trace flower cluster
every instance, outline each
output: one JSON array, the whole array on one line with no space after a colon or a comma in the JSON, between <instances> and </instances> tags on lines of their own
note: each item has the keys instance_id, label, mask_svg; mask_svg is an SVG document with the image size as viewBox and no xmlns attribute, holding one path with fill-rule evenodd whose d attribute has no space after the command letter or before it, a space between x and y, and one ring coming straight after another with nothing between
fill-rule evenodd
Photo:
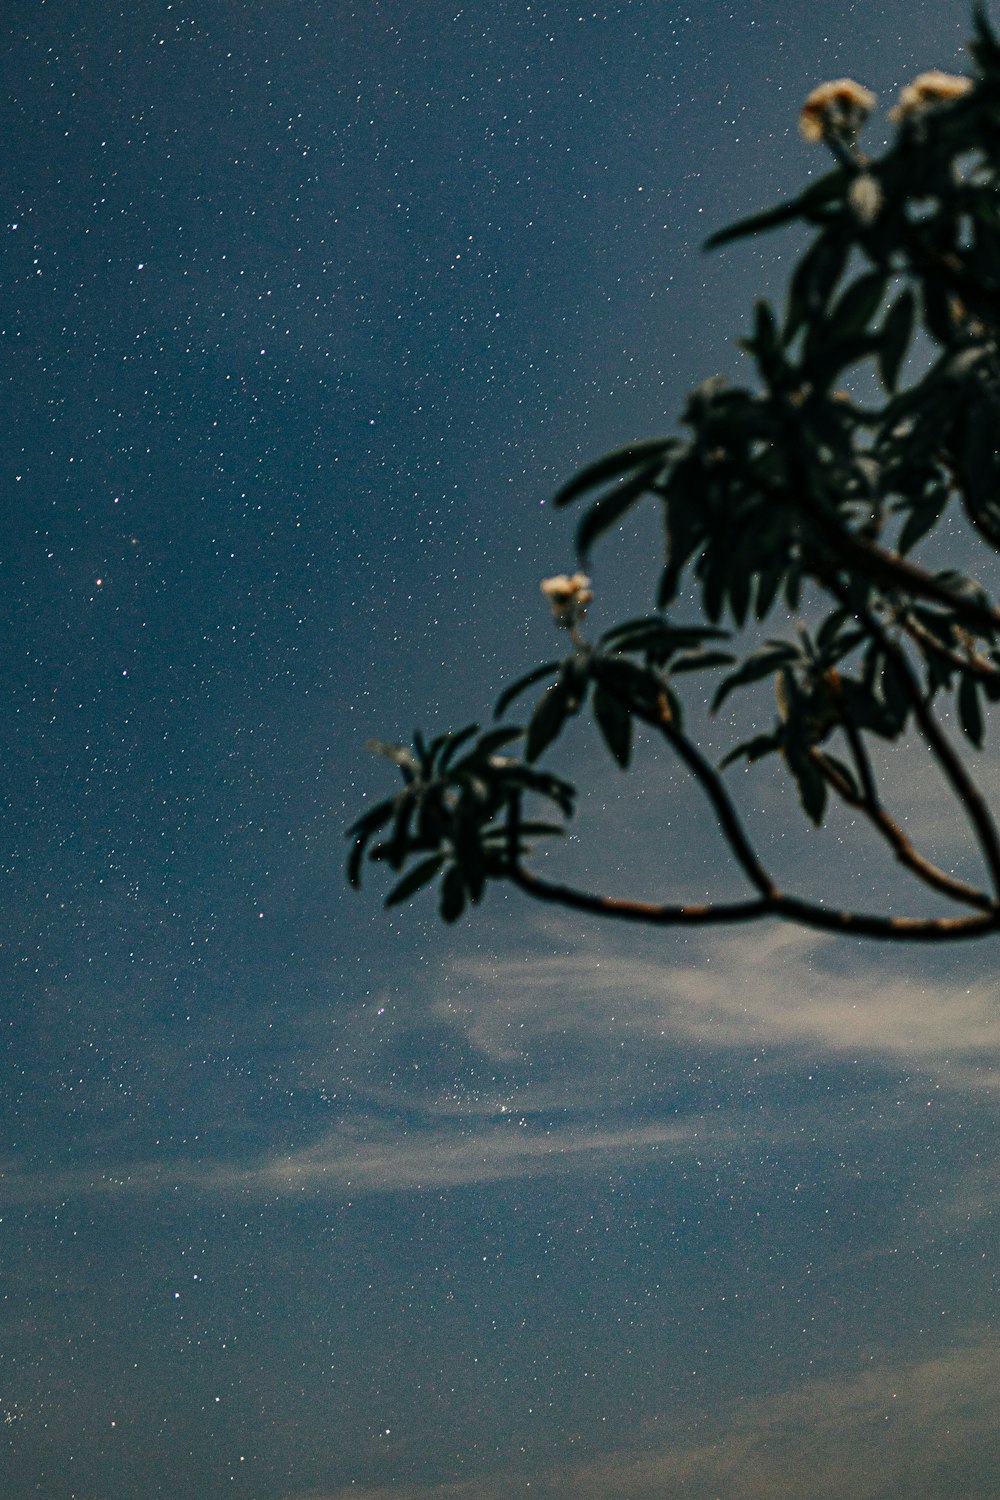
<instances>
[{"instance_id":1,"label":"flower cluster","mask_svg":"<svg viewBox=\"0 0 1000 1500\"><path fill-rule=\"evenodd\" d=\"M899 104L890 112L890 118L897 122L914 116L929 106L949 103L968 93L973 87L972 80L967 77L947 74L939 70L931 70L920 75L900 91Z\"/></svg>"},{"instance_id":2,"label":"flower cluster","mask_svg":"<svg viewBox=\"0 0 1000 1500\"><path fill-rule=\"evenodd\" d=\"M556 624L571 630L583 616L587 605L593 598L589 577L581 573L576 573L571 576L564 574L545 579L541 582L541 590L550 602Z\"/></svg>"},{"instance_id":3,"label":"flower cluster","mask_svg":"<svg viewBox=\"0 0 1000 1500\"><path fill-rule=\"evenodd\" d=\"M818 142L835 135L853 142L876 102L876 96L852 79L844 78L819 85L808 95L799 117L800 132L806 140Z\"/></svg>"},{"instance_id":4,"label":"flower cluster","mask_svg":"<svg viewBox=\"0 0 1000 1500\"><path fill-rule=\"evenodd\" d=\"M876 95L851 79L843 78L820 84L808 96L799 115L799 130L806 140L816 142L837 138L852 145L876 102ZM898 103L890 112L890 119L899 122L914 118L927 108L952 102L968 93L974 87L971 78L931 70L921 74L901 90ZM857 205L861 216L870 220L878 210L866 203Z\"/></svg>"},{"instance_id":5,"label":"flower cluster","mask_svg":"<svg viewBox=\"0 0 1000 1500\"><path fill-rule=\"evenodd\" d=\"M877 179L869 172L862 172L853 179L848 190L848 200L859 220L864 224L872 224L881 210L883 200L882 190Z\"/></svg>"}]
</instances>

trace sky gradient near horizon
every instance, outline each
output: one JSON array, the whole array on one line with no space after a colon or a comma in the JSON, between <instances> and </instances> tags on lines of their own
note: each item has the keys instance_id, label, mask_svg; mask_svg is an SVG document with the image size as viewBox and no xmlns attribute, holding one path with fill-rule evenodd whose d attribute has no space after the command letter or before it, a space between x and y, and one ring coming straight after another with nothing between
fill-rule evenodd
<instances>
[{"instance_id":1,"label":"sky gradient near horizon","mask_svg":"<svg viewBox=\"0 0 1000 1500\"><path fill-rule=\"evenodd\" d=\"M393 783L363 744L486 718L499 685L554 652L539 577L571 567L572 522L547 501L579 464L620 442L673 429L689 387L741 360L734 344L760 291L779 297L796 242L780 239L703 255L710 231L794 191L826 163L795 131L800 100L822 78L855 75L888 102L923 67L960 70L970 17L964 3L589 3L195 0L10 0L4 14L2 550L7 785L0 920L4 1084L0 1154L0 1493L53 1500L502 1500L521 1494L546 1500L987 1500L1000 1490L996 1281L998 998L992 947L890 951L776 926L702 935L611 931L494 891L474 921L441 929L428 896L384 914L374 878L359 897L344 887L344 826ZM646 754L627 778L574 726L564 761L584 789L578 834L559 858L582 879L671 896L739 890L706 814L678 774ZM774 858L872 900L895 890L890 862L854 854L847 820L818 837L783 819L784 788L762 776L747 813ZM658 539L640 518L633 547L606 542L595 563L594 627L647 610ZM907 824L962 868L956 831L903 748L896 781Z\"/></svg>"}]
</instances>

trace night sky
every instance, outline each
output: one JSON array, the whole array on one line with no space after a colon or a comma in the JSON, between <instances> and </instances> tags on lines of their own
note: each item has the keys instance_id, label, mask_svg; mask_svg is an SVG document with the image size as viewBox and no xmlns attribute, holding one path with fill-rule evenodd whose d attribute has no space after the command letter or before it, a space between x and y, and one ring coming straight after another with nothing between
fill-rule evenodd
<instances>
[{"instance_id":1,"label":"night sky","mask_svg":"<svg viewBox=\"0 0 1000 1500\"><path fill-rule=\"evenodd\" d=\"M735 373L754 295L779 296L800 240L702 253L710 231L798 189L828 161L795 130L800 101L822 79L855 75L886 104L922 68L963 69L966 0L754 0L743 5L400 0L7 0L3 10L3 627L5 802L1 868L0 1496L49 1500L674 1500L993 1500L1000 1491L996 1231L999 1020L994 947L891 951L773 925L701 935L610 930L493 889L474 921L440 928L431 895L384 914L378 880L346 890L344 826L395 783L363 744L486 719L499 686L559 649L538 579L573 566L572 523L548 498L579 464L621 441L673 431L688 388L711 373ZM578 834L545 867L657 900L742 892L691 785L650 751L623 777L584 726L572 728L559 762L582 786ZM743 796L770 858L867 906L897 890L886 859L852 843L847 822L811 834L765 774ZM593 628L648 610L658 558L653 520L641 517L596 556ZM962 869L956 833L904 746L897 752L906 824Z\"/></svg>"}]
</instances>

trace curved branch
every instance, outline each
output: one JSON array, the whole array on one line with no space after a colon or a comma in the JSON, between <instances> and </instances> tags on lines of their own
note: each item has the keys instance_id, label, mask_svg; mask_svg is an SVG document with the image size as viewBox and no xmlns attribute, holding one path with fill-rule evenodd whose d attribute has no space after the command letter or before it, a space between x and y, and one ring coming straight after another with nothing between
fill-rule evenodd
<instances>
[{"instance_id":1,"label":"curved branch","mask_svg":"<svg viewBox=\"0 0 1000 1500\"><path fill-rule=\"evenodd\" d=\"M829 784L846 804L862 812L893 850L898 861L924 883L952 899L985 911L993 910L994 904L986 894L946 873L918 852L900 827L875 798L858 795L818 748L813 746L809 754Z\"/></svg>"},{"instance_id":2,"label":"curved branch","mask_svg":"<svg viewBox=\"0 0 1000 1500\"><path fill-rule=\"evenodd\" d=\"M934 717L904 651L889 637L880 622L866 609L851 599L849 590L835 579L828 584L846 606L855 613L888 659L893 661L904 685L920 731L957 798L964 808L975 833L996 893L1000 899L1000 838L988 804L967 770L963 762L946 737Z\"/></svg>"},{"instance_id":3,"label":"curved branch","mask_svg":"<svg viewBox=\"0 0 1000 1500\"><path fill-rule=\"evenodd\" d=\"M974 628L991 636L1000 630L1000 610L967 599L951 590L925 569L898 554L890 552L845 529L836 517L821 504L811 505L790 492L786 492L792 504L810 519L842 564L871 581L882 586L900 589L911 596L928 599L947 607L955 616Z\"/></svg>"},{"instance_id":4,"label":"curved branch","mask_svg":"<svg viewBox=\"0 0 1000 1500\"><path fill-rule=\"evenodd\" d=\"M664 692L655 713L630 705L636 716L663 734L695 776L712 803L726 841L745 874L760 893L757 898L739 902L696 904L665 904L631 900L586 892L565 884L548 881L521 866L518 854L519 799L511 803L508 827L508 879L533 899L614 919L655 926L700 926L738 923L772 916L791 920L814 929L856 936L901 941L944 941L985 936L1000 929L1000 908L970 889L969 903L987 906L981 914L949 918L890 917L829 908L779 891L754 851L718 773L675 723ZM945 883L950 880L943 872L937 872ZM944 892L954 896L954 888Z\"/></svg>"},{"instance_id":5,"label":"curved branch","mask_svg":"<svg viewBox=\"0 0 1000 1500\"><path fill-rule=\"evenodd\" d=\"M698 748L677 726L665 693L660 693L657 713L646 712L632 704L628 705L638 718L659 731L675 750L698 781L713 807L724 836L734 856L750 882L765 898L775 895L776 885L753 848L719 774Z\"/></svg>"},{"instance_id":6,"label":"curved branch","mask_svg":"<svg viewBox=\"0 0 1000 1500\"><path fill-rule=\"evenodd\" d=\"M880 803L872 765L858 728L848 716L841 714L841 725L849 745L867 802L873 808L879 807Z\"/></svg>"},{"instance_id":7,"label":"curved branch","mask_svg":"<svg viewBox=\"0 0 1000 1500\"><path fill-rule=\"evenodd\" d=\"M743 922L771 916L788 919L818 930L885 940L931 942L983 937L1000 929L1000 907L981 915L947 918L884 917L871 914L837 910L781 893L742 902L697 905L691 904L673 905L627 900L584 892L564 884L549 882L518 865L508 872L512 883L536 900L615 919L653 926L701 926Z\"/></svg>"},{"instance_id":8,"label":"curved branch","mask_svg":"<svg viewBox=\"0 0 1000 1500\"><path fill-rule=\"evenodd\" d=\"M768 897L729 903L701 904L688 903L675 905L630 900L585 892L564 884L547 881L518 864L510 872L509 877L516 886L535 899L573 909L623 920L654 925L710 925L740 922L772 914L772 903Z\"/></svg>"},{"instance_id":9,"label":"curved branch","mask_svg":"<svg viewBox=\"0 0 1000 1500\"><path fill-rule=\"evenodd\" d=\"M918 621L908 614L901 614L898 618L899 625L923 652L935 654L954 668L982 682L995 686L1000 685L1000 670L969 645L966 656L942 643Z\"/></svg>"}]
</instances>

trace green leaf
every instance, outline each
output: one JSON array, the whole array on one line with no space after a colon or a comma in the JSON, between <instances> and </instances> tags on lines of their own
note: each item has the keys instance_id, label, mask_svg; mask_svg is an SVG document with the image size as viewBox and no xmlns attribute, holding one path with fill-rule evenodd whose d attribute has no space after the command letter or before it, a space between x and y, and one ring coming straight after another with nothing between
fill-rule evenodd
<instances>
[{"instance_id":1,"label":"green leaf","mask_svg":"<svg viewBox=\"0 0 1000 1500\"><path fill-rule=\"evenodd\" d=\"M562 825L542 820L526 820L519 823L517 829L519 837L565 836L567 830ZM484 849L502 852L509 841L509 831L505 828L492 828L483 835L482 842Z\"/></svg>"},{"instance_id":2,"label":"green leaf","mask_svg":"<svg viewBox=\"0 0 1000 1500\"><path fill-rule=\"evenodd\" d=\"M790 344L803 323L824 315L831 295L845 268L850 250L850 241L840 225L836 225L820 236L799 263L790 283L783 336L786 346Z\"/></svg>"},{"instance_id":3,"label":"green leaf","mask_svg":"<svg viewBox=\"0 0 1000 1500\"><path fill-rule=\"evenodd\" d=\"M503 770L502 780L505 785L514 786L537 792L555 802L567 818L573 815L576 789L572 784L550 773L538 770L522 764L516 764Z\"/></svg>"},{"instance_id":4,"label":"green leaf","mask_svg":"<svg viewBox=\"0 0 1000 1500\"><path fill-rule=\"evenodd\" d=\"M881 688L883 700L889 717L890 737L894 738L904 727L911 709L910 697L905 678L893 658L888 656L883 663L881 678Z\"/></svg>"},{"instance_id":5,"label":"green leaf","mask_svg":"<svg viewBox=\"0 0 1000 1500\"><path fill-rule=\"evenodd\" d=\"M773 641L759 648L744 660L741 666L721 683L712 701L711 711L716 713L725 700L736 688L745 686L771 675L780 668L797 659L799 652L790 643Z\"/></svg>"},{"instance_id":6,"label":"green leaf","mask_svg":"<svg viewBox=\"0 0 1000 1500\"><path fill-rule=\"evenodd\" d=\"M658 615L627 622L606 632L599 642L599 649L602 653L609 649L618 653L643 652L649 661L661 665L671 662L671 670L689 670L714 664L716 657L724 657L725 653L700 653L702 641L728 638L730 632L721 628L708 626L674 626ZM692 658L689 666L686 661L687 655ZM693 660L703 654L704 660Z\"/></svg>"},{"instance_id":7,"label":"green leaf","mask_svg":"<svg viewBox=\"0 0 1000 1500\"><path fill-rule=\"evenodd\" d=\"M370 836L387 822L393 815L397 808L399 797L407 795L402 789L398 795L385 800L369 810L346 829L346 836L365 835Z\"/></svg>"},{"instance_id":8,"label":"green leaf","mask_svg":"<svg viewBox=\"0 0 1000 1500\"><path fill-rule=\"evenodd\" d=\"M898 552L903 555L910 551L922 537L934 527L941 517L949 502L950 492L947 485L938 485L914 504L901 531L897 545Z\"/></svg>"},{"instance_id":9,"label":"green leaf","mask_svg":"<svg viewBox=\"0 0 1000 1500\"><path fill-rule=\"evenodd\" d=\"M439 909L442 920L448 924L452 924L460 918L465 908L466 902L465 885L461 870L454 864L449 866L441 883Z\"/></svg>"},{"instance_id":10,"label":"green leaf","mask_svg":"<svg viewBox=\"0 0 1000 1500\"><path fill-rule=\"evenodd\" d=\"M969 51L980 68L985 72L1000 73L1000 47L990 26L986 7L978 2L973 9L974 27L974 39L969 45Z\"/></svg>"},{"instance_id":11,"label":"green leaf","mask_svg":"<svg viewBox=\"0 0 1000 1500\"><path fill-rule=\"evenodd\" d=\"M818 389L826 390L846 368L869 357L877 348L877 336L867 333L860 333L840 338L836 329L831 325L812 324L808 330L802 366Z\"/></svg>"},{"instance_id":12,"label":"green leaf","mask_svg":"<svg viewBox=\"0 0 1000 1500\"><path fill-rule=\"evenodd\" d=\"M818 827L822 824L828 797L827 784L820 771L811 760L807 760L796 767L794 772L802 807L809 819Z\"/></svg>"},{"instance_id":13,"label":"green leaf","mask_svg":"<svg viewBox=\"0 0 1000 1500\"><path fill-rule=\"evenodd\" d=\"M838 167L813 184L795 199L742 220L712 235L705 243L706 250L786 224L800 218L812 219L817 211L843 192L844 172Z\"/></svg>"},{"instance_id":14,"label":"green leaf","mask_svg":"<svg viewBox=\"0 0 1000 1500\"><path fill-rule=\"evenodd\" d=\"M751 337L738 340L739 344L754 356L762 373L769 384L776 385L783 382L787 371L782 345L773 311L766 299L758 299L754 306L754 330Z\"/></svg>"},{"instance_id":15,"label":"green leaf","mask_svg":"<svg viewBox=\"0 0 1000 1500\"><path fill-rule=\"evenodd\" d=\"M753 574L750 568L744 565L744 560L737 554L731 560L729 583L729 606L734 620L739 627L743 627L749 609Z\"/></svg>"},{"instance_id":16,"label":"green leaf","mask_svg":"<svg viewBox=\"0 0 1000 1500\"><path fill-rule=\"evenodd\" d=\"M860 792L854 772L848 764L828 752L823 751L823 759L831 765L842 778L854 796L859 797Z\"/></svg>"},{"instance_id":17,"label":"green leaf","mask_svg":"<svg viewBox=\"0 0 1000 1500\"><path fill-rule=\"evenodd\" d=\"M373 835L393 817L397 807L397 797L382 803L354 823L347 831L347 837L354 836L355 840L348 859L347 876L350 886L359 887L361 882L361 870L366 848Z\"/></svg>"},{"instance_id":18,"label":"green leaf","mask_svg":"<svg viewBox=\"0 0 1000 1500\"><path fill-rule=\"evenodd\" d=\"M410 830L417 804L416 799L411 795L405 795L397 800L397 811L390 839L380 849L380 857L386 858L394 869L401 869L404 863L410 848Z\"/></svg>"},{"instance_id":19,"label":"green leaf","mask_svg":"<svg viewBox=\"0 0 1000 1500\"><path fill-rule=\"evenodd\" d=\"M789 743L786 747L786 763L796 783L800 802L808 818L817 826L821 825L827 801L828 791L827 784L821 772L812 759L799 751L799 747Z\"/></svg>"},{"instance_id":20,"label":"green leaf","mask_svg":"<svg viewBox=\"0 0 1000 1500\"><path fill-rule=\"evenodd\" d=\"M770 734L758 734L732 748L719 763L719 770L724 769L740 758L745 758L751 763L780 748L781 738L778 734Z\"/></svg>"},{"instance_id":21,"label":"green leaf","mask_svg":"<svg viewBox=\"0 0 1000 1500\"><path fill-rule=\"evenodd\" d=\"M438 854L423 860L406 874L393 888L385 899L384 906L388 908L401 903L435 878L445 861L445 856Z\"/></svg>"},{"instance_id":22,"label":"green leaf","mask_svg":"<svg viewBox=\"0 0 1000 1500\"><path fill-rule=\"evenodd\" d=\"M453 775L466 767L473 767L485 763L498 750L524 736L525 730L511 726L490 731L482 735L469 753L455 765Z\"/></svg>"},{"instance_id":23,"label":"green leaf","mask_svg":"<svg viewBox=\"0 0 1000 1500\"><path fill-rule=\"evenodd\" d=\"M829 317L830 331L839 343L843 343L863 332L882 303L890 276L885 271L875 270L861 275L846 289L834 307Z\"/></svg>"},{"instance_id":24,"label":"green leaf","mask_svg":"<svg viewBox=\"0 0 1000 1500\"><path fill-rule=\"evenodd\" d=\"M624 704L649 711L656 705L661 686L659 680L647 669L622 656L613 655L595 658L594 671L599 681L610 691L618 696Z\"/></svg>"},{"instance_id":25,"label":"green leaf","mask_svg":"<svg viewBox=\"0 0 1000 1500\"><path fill-rule=\"evenodd\" d=\"M565 506L581 495L607 480L623 476L656 457L661 462L678 446L675 438L641 440L622 446L587 466L556 492L552 502L558 507Z\"/></svg>"},{"instance_id":26,"label":"green leaf","mask_svg":"<svg viewBox=\"0 0 1000 1500\"><path fill-rule=\"evenodd\" d=\"M962 674L957 693L957 704L959 720L963 731L977 749L982 748L985 729L976 681L970 675Z\"/></svg>"},{"instance_id":27,"label":"green leaf","mask_svg":"<svg viewBox=\"0 0 1000 1500\"><path fill-rule=\"evenodd\" d=\"M526 750L526 760L530 763L536 761L546 748L559 734L569 713L569 693L565 681L561 679L549 687L536 706L528 726Z\"/></svg>"},{"instance_id":28,"label":"green leaf","mask_svg":"<svg viewBox=\"0 0 1000 1500\"><path fill-rule=\"evenodd\" d=\"M707 650L701 649L682 653L672 660L669 668L671 675L683 672L706 669L712 667L732 664L737 658L730 653L718 650Z\"/></svg>"},{"instance_id":29,"label":"green leaf","mask_svg":"<svg viewBox=\"0 0 1000 1500\"><path fill-rule=\"evenodd\" d=\"M842 607L834 610L821 625L817 634L816 644L818 653L828 659L828 654L835 649L838 635L847 620L851 618L850 612Z\"/></svg>"},{"instance_id":30,"label":"green leaf","mask_svg":"<svg viewBox=\"0 0 1000 1500\"><path fill-rule=\"evenodd\" d=\"M870 731L884 738L894 738L894 725L884 706L876 698L868 686L854 678L844 676L840 681L840 698L844 715L857 729Z\"/></svg>"},{"instance_id":31,"label":"green leaf","mask_svg":"<svg viewBox=\"0 0 1000 1500\"><path fill-rule=\"evenodd\" d=\"M370 739L365 742L365 748L388 759L398 766L407 781L415 779L421 769L419 760L408 747L400 744L382 742L375 739Z\"/></svg>"},{"instance_id":32,"label":"green leaf","mask_svg":"<svg viewBox=\"0 0 1000 1500\"><path fill-rule=\"evenodd\" d=\"M754 612L756 620L762 621L770 611L785 576L785 565L783 561L777 565L761 571L757 579Z\"/></svg>"},{"instance_id":33,"label":"green leaf","mask_svg":"<svg viewBox=\"0 0 1000 1500\"><path fill-rule=\"evenodd\" d=\"M576 548L581 561L586 561L590 548L596 539L615 525L633 504L647 492L653 480L662 472L663 464L659 461L643 467L632 477L598 500L588 509L578 526L576 534Z\"/></svg>"},{"instance_id":34,"label":"green leaf","mask_svg":"<svg viewBox=\"0 0 1000 1500\"><path fill-rule=\"evenodd\" d=\"M478 723L471 723L462 729L447 737L447 743L440 756L439 769L442 773L446 771L454 756L462 745L478 732L479 727Z\"/></svg>"},{"instance_id":35,"label":"green leaf","mask_svg":"<svg viewBox=\"0 0 1000 1500\"><path fill-rule=\"evenodd\" d=\"M884 385L889 392L895 391L901 366L908 349L914 326L916 305L913 293L908 287L896 300L890 308L880 330L877 357L879 372Z\"/></svg>"},{"instance_id":36,"label":"green leaf","mask_svg":"<svg viewBox=\"0 0 1000 1500\"><path fill-rule=\"evenodd\" d=\"M627 768L631 759L632 736L632 718L626 706L612 693L599 682L595 687L593 698L593 708L600 731L613 757L623 769Z\"/></svg>"},{"instance_id":37,"label":"green leaf","mask_svg":"<svg viewBox=\"0 0 1000 1500\"><path fill-rule=\"evenodd\" d=\"M721 556L718 552L706 551L702 557L699 572L702 585L702 602L705 613L709 620L715 623L720 619L727 602L730 577L727 564L729 559Z\"/></svg>"},{"instance_id":38,"label":"green leaf","mask_svg":"<svg viewBox=\"0 0 1000 1500\"><path fill-rule=\"evenodd\" d=\"M513 700L531 685L558 670L562 663L558 659L537 667L517 680L503 691L497 701L494 711L494 717L499 718Z\"/></svg>"}]
</instances>

